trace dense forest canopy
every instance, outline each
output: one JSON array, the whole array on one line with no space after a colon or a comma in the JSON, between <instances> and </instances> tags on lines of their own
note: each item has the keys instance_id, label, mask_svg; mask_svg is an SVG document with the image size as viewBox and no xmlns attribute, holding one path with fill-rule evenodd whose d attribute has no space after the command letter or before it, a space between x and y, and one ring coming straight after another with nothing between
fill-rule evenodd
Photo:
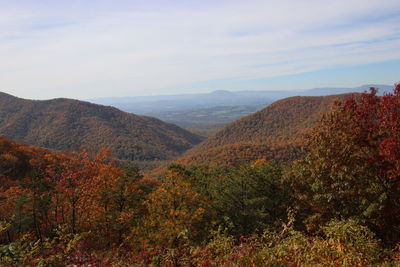
<instances>
[{"instance_id":1,"label":"dense forest canopy","mask_svg":"<svg viewBox=\"0 0 400 267\"><path fill-rule=\"evenodd\" d=\"M143 176L140 170L118 165L113 161L109 149L97 154L82 152L67 155L15 142L0 136L0 264L6 266L287 266L400 266L400 84L393 92L380 97L373 87L370 92L337 100L331 110L323 115L304 140L304 155L289 165L261 157L248 163L225 165L198 164L194 165L173 164L157 179Z\"/></svg>"},{"instance_id":2,"label":"dense forest canopy","mask_svg":"<svg viewBox=\"0 0 400 267\"><path fill-rule=\"evenodd\" d=\"M57 99L42 101L27 100L0 93L0 133L4 134L14 140L26 142L27 144L39 146L61 151L79 151L83 149L88 149L98 151L105 147L109 148L117 159L131 161L148 161L172 159L201 141L200 137L172 124L164 122L155 118L126 113L112 107L98 105L71 99Z\"/></svg>"},{"instance_id":3,"label":"dense forest canopy","mask_svg":"<svg viewBox=\"0 0 400 267\"><path fill-rule=\"evenodd\" d=\"M189 165L208 164L213 164L217 162L235 166L241 163L254 161L260 158L276 160L280 162L286 162L300 158L303 154L300 149L305 144L304 136L322 116L322 115L330 110L336 100L344 100L352 94L343 94L341 95L319 96L300 96L287 98L276 102L255 113L242 118L229 124L219 131L210 137L186 152L184 156L178 159L178 162Z\"/></svg>"}]
</instances>

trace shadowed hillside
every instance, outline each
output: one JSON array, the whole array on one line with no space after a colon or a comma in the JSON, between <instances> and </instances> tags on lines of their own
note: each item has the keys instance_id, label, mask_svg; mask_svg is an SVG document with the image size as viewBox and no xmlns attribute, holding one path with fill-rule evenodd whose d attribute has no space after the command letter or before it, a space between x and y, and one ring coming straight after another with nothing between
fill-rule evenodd
<instances>
[{"instance_id":1,"label":"shadowed hillside","mask_svg":"<svg viewBox=\"0 0 400 267\"><path fill-rule=\"evenodd\" d=\"M5 135L14 140L21 141L31 144L57 150L79 150L83 148L91 149L110 148L116 157L120 159L135 161L160 160L171 159L178 156L185 151L201 141L200 137L185 130L173 124L167 123L155 118L126 113L114 108L71 99L56 99L44 101L39 101L20 99L4 93L0 93L0 133Z\"/></svg>"}]
</instances>

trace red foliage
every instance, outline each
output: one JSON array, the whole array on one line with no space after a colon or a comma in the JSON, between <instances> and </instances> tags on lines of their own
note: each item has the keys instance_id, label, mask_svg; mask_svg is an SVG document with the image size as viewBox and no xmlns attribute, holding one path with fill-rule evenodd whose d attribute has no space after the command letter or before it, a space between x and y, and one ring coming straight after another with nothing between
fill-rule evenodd
<instances>
[{"instance_id":1,"label":"red foliage","mask_svg":"<svg viewBox=\"0 0 400 267\"><path fill-rule=\"evenodd\" d=\"M382 97L377 96L377 90L373 87L369 93L364 93L359 97L354 96L345 101L339 116L351 116L355 127L348 129L356 137L360 147L365 146L370 147L370 153L363 159L373 164L378 164L381 172L388 175L388 177L397 179L400 175L400 118L399 114L400 110L400 84L397 84L393 93L386 94Z\"/></svg>"}]
</instances>

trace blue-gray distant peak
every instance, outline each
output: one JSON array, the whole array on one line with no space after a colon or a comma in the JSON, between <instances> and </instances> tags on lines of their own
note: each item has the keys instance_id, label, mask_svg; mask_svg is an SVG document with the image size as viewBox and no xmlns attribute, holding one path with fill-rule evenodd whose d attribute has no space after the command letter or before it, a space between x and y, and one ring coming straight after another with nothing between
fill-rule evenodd
<instances>
[{"instance_id":1,"label":"blue-gray distant peak","mask_svg":"<svg viewBox=\"0 0 400 267\"><path fill-rule=\"evenodd\" d=\"M210 93L209 94L209 95L218 96L226 97L226 96L230 97L228 96L233 96L237 95L233 92L225 90L218 90L214 91Z\"/></svg>"}]
</instances>

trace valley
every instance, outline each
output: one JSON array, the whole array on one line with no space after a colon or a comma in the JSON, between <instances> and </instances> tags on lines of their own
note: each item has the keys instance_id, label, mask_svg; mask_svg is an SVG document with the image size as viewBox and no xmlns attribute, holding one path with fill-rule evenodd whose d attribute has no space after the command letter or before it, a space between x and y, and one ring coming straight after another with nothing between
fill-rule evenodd
<instances>
[{"instance_id":1,"label":"valley","mask_svg":"<svg viewBox=\"0 0 400 267\"><path fill-rule=\"evenodd\" d=\"M379 94L383 94L392 90L393 86L389 85L375 84L368 84L350 88L318 88L303 90L271 91L233 91L219 90L204 94L159 95L152 96L124 97L116 97L88 99L89 102L105 105L110 105L127 112L155 117L167 122L170 122L204 137L210 136L220 130L227 124L257 111L278 100L294 96L323 96L336 94L357 93L361 93L367 91L371 87L379 88Z\"/></svg>"},{"instance_id":2,"label":"valley","mask_svg":"<svg viewBox=\"0 0 400 267\"><path fill-rule=\"evenodd\" d=\"M221 129L214 129L207 139L172 124L152 117L127 113L116 108L70 99L57 99L42 101L22 99L0 92L0 264L11 266L45 263L55 267L67 264L96 264L107 267L108 262L145 266L154 261L169 267L171 258L180 265L208 266L208 261L218 266L244 266L249 263L260 267L281 262L284 267L294 261L317 263L322 266L342 259L363 267L364 262L381 264L398 263L396 252L389 252L378 242L384 242L385 246L398 243L399 199L398 167L400 84L391 94L379 95L374 87L367 93L351 93L322 96L295 96L282 99L265 106L220 106L200 109L189 112L164 113L159 115L176 119L187 127L217 124ZM347 236L330 244L332 236ZM389 208L394 216L385 213ZM206 132L211 128L198 128ZM293 224L297 218L300 225Z\"/></svg>"},{"instance_id":3,"label":"valley","mask_svg":"<svg viewBox=\"0 0 400 267\"><path fill-rule=\"evenodd\" d=\"M0 267L393 267L400 267L400 0L367 0L305 1L292 0L200 1L115 0L111 1L79 0L0 0Z\"/></svg>"}]
</instances>

